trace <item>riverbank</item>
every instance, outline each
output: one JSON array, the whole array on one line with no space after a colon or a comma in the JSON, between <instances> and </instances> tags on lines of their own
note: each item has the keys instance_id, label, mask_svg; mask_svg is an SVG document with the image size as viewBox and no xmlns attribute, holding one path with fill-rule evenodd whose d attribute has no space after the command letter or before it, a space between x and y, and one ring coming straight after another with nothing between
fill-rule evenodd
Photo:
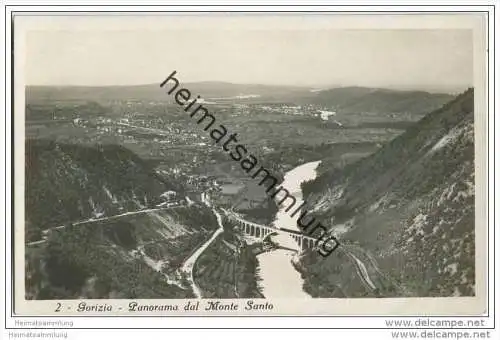
<instances>
[{"instance_id":1,"label":"riverbank","mask_svg":"<svg viewBox=\"0 0 500 340\"><path fill-rule=\"evenodd\" d=\"M287 233L282 233L277 230L277 235L271 237L271 242L288 249L279 248L275 249L265 247L261 241L243 236L230 221L222 217L220 221L223 229L214 236L211 242L207 242L207 246L200 250L192 268L192 281L197 296L207 298L310 298L309 294L303 288L304 284L301 273L297 269L299 260L298 255L301 250L296 241ZM315 179L318 161L303 164L294 168L285 174L282 186L295 196L299 205L303 202L301 184L305 181ZM271 223L277 228L284 228L299 231L296 219L290 217L285 207L280 207Z\"/></svg>"},{"instance_id":2,"label":"riverbank","mask_svg":"<svg viewBox=\"0 0 500 340\"><path fill-rule=\"evenodd\" d=\"M259 271L261 279L259 285L263 293L266 298L308 298L312 297L304 290L304 281L296 263L298 253L290 250L278 249L261 254L257 257L259 261ZM301 187L302 183L313 179L317 176L316 169L321 161L315 161L300 165L287 172L281 185L289 191L296 199L296 205L299 206L303 203L303 197ZM299 231L296 218L290 216L290 212L286 210L287 206L282 206L276 214L273 224L276 228L284 228ZM292 245L299 248L295 241L284 233L272 238L273 241L288 247Z\"/></svg>"}]
</instances>

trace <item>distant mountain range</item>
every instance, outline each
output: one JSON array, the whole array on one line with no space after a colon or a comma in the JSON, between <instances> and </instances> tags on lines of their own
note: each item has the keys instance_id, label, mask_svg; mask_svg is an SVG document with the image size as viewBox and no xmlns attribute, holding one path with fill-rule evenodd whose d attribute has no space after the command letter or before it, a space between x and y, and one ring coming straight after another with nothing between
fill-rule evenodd
<instances>
[{"instance_id":1,"label":"distant mountain range","mask_svg":"<svg viewBox=\"0 0 500 340\"><path fill-rule=\"evenodd\" d=\"M189 89L193 96L200 95L204 100L222 104L233 103L280 103L296 105L303 105L312 104L340 112L350 113L357 112L390 113L403 112L421 114L434 110L453 98L450 94L431 93L422 91L402 91L383 89L359 87L344 87L316 90L306 87L255 85L247 85L216 82L201 82L199 83L186 83L179 86ZM26 104L38 104L53 101L93 101L101 103L107 103L111 101L150 101L170 103L175 99L165 91L171 87L160 88L158 84L131 86L110 86L100 87L66 86L59 87L49 86L26 86Z\"/></svg>"},{"instance_id":2,"label":"distant mountain range","mask_svg":"<svg viewBox=\"0 0 500 340\"><path fill-rule=\"evenodd\" d=\"M388 113L403 112L424 114L437 108L453 98L453 96L448 94L442 94L430 93L422 91L399 91L384 89L357 87L345 87L312 92L310 95L300 99L301 102L319 105L331 108L339 112L349 113L361 112Z\"/></svg>"},{"instance_id":3,"label":"distant mountain range","mask_svg":"<svg viewBox=\"0 0 500 340\"><path fill-rule=\"evenodd\" d=\"M475 294L474 202L475 198L474 163L474 91L470 89L440 108L428 114L404 133L373 154L340 170L327 162L320 165L318 179L304 185L305 195L317 219L336 230L344 241L344 246L327 259L320 259L313 255L303 259L306 282L309 291L316 296L335 296L341 292L348 296L378 295L387 296L471 296ZM378 287L368 294L364 286L350 281L358 269L354 261L355 257L364 261L372 284Z\"/></svg>"},{"instance_id":4,"label":"distant mountain range","mask_svg":"<svg viewBox=\"0 0 500 340\"><path fill-rule=\"evenodd\" d=\"M93 101L132 100L151 101L172 102L173 98L166 93L166 89L170 88L168 85L164 88L160 88L161 79L157 84L138 85L130 86L104 86L100 87L84 86L26 86L26 102L31 103L40 101L55 100L89 100ZM310 89L301 87L254 85L247 85L216 82L181 83L179 88L183 87L189 90L194 95L199 95L206 100L213 98L228 98L228 99L242 95L254 95L258 98L263 97L268 99L277 98L284 98L299 93L307 93Z\"/></svg>"}]
</instances>

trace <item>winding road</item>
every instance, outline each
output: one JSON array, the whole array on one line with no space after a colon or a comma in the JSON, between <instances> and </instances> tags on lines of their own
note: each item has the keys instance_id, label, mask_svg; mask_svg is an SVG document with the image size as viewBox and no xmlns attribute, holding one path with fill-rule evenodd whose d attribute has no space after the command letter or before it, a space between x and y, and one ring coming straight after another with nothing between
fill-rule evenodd
<instances>
[{"instance_id":1,"label":"winding road","mask_svg":"<svg viewBox=\"0 0 500 340\"><path fill-rule=\"evenodd\" d=\"M358 275L363 282L372 291L378 288L376 286L373 282L370 277L368 273L368 271L364 263L357 257L351 253L347 251L348 256L352 258L353 259L356 266L357 272Z\"/></svg>"},{"instance_id":2,"label":"winding road","mask_svg":"<svg viewBox=\"0 0 500 340\"><path fill-rule=\"evenodd\" d=\"M193 272L195 263L201 255L214 241L223 231L222 216L212 204L207 194L202 194L202 201L207 207L211 208L216 217L218 223L218 227L207 241L206 241L199 247L186 259L181 268L182 272L186 273L196 298L202 298L202 294L201 290L194 280ZM340 249L345 252L352 261L355 266L357 275L369 291L374 291L378 288L369 273L375 273L383 278L385 277L380 271L373 256L365 252L362 248L356 247L352 248L358 253L364 254L369 261L364 262L350 250L351 246L341 246ZM120 217L146 213L175 208L177 207L166 208L156 208L140 210L101 218L84 220L73 223L74 226L79 225L91 224L93 222L97 222L115 219ZM43 239L27 243L27 247L45 243L51 231L65 228L65 225L60 225L43 231ZM231 214L239 220L252 225L256 223L248 221L238 216L232 212L223 209L223 213ZM369 271L367 266L374 270Z\"/></svg>"},{"instance_id":3,"label":"winding road","mask_svg":"<svg viewBox=\"0 0 500 340\"><path fill-rule=\"evenodd\" d=\"M194 266L198 258L215 239L219 235L223 232L222 218L219 212L211 205L208 195L204 194L202 196L202 200L207 206L211 208L217 219L219 227L206 242L201 245L184 263L182 267L181 271L188 274L188 279L192 287L194 293L197 298L202 298L202 294L201 290L194 280L193 272L194 270Z\"/></svg>"}]
</instances>

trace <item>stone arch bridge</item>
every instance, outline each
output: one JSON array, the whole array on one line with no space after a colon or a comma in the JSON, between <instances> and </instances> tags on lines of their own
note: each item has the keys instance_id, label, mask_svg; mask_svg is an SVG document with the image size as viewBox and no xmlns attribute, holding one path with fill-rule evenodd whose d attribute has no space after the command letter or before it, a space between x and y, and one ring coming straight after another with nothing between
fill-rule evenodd
<instances>
[{"instance_id":1,"label":"stone arch bridge","mask_svg":"<svg viewBox=\"0 0 500 340\"><path fill-rule=\"evenodd\" d=\"M316 238L304 235L300 232L286 229L280 229L268 226L262 225L242 219L231 213L227 212L226 216L233 222L236 223L236 227L244 234L252 237L257 238L262 240L272 233L279 233L287 235L295 241L297 245L297 250L303 251L304 250L313 248L317 240Z\"/></svg>"}]
</instances>

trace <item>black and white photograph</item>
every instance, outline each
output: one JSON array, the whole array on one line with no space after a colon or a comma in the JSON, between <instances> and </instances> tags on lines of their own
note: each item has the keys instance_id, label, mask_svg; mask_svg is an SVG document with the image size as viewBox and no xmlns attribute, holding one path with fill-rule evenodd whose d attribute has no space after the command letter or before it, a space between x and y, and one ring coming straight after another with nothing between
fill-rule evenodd
<instances>
[{"instance_id":1,"label":"black and white photograph","mask_svg":"<svg viewBox=\"0 0 500 340\"><path fill-rule=\"evenodd\" d=\"M16 73L16 133L16 212L15 235L16 295L26 307L31 302L50 302L50 313L118 311L110 301L124 301L123 311L170 313L190 311L286 314L300 314L298 305L304 305L304 313L328 314L330 306L370 301L371 306L403 298L408 309L417 308L420 298L465 298L484 307L485 286L486 180L477 178L480 170L484 177L485 156L478 156L486 137L484 14L464 14L462 19L444 13L441 18L383 14L359 15L199 13L113 16L67 15L15 18L22 37L14 41L14 54L22 72Z\"/></svg>"}]
</instances>

